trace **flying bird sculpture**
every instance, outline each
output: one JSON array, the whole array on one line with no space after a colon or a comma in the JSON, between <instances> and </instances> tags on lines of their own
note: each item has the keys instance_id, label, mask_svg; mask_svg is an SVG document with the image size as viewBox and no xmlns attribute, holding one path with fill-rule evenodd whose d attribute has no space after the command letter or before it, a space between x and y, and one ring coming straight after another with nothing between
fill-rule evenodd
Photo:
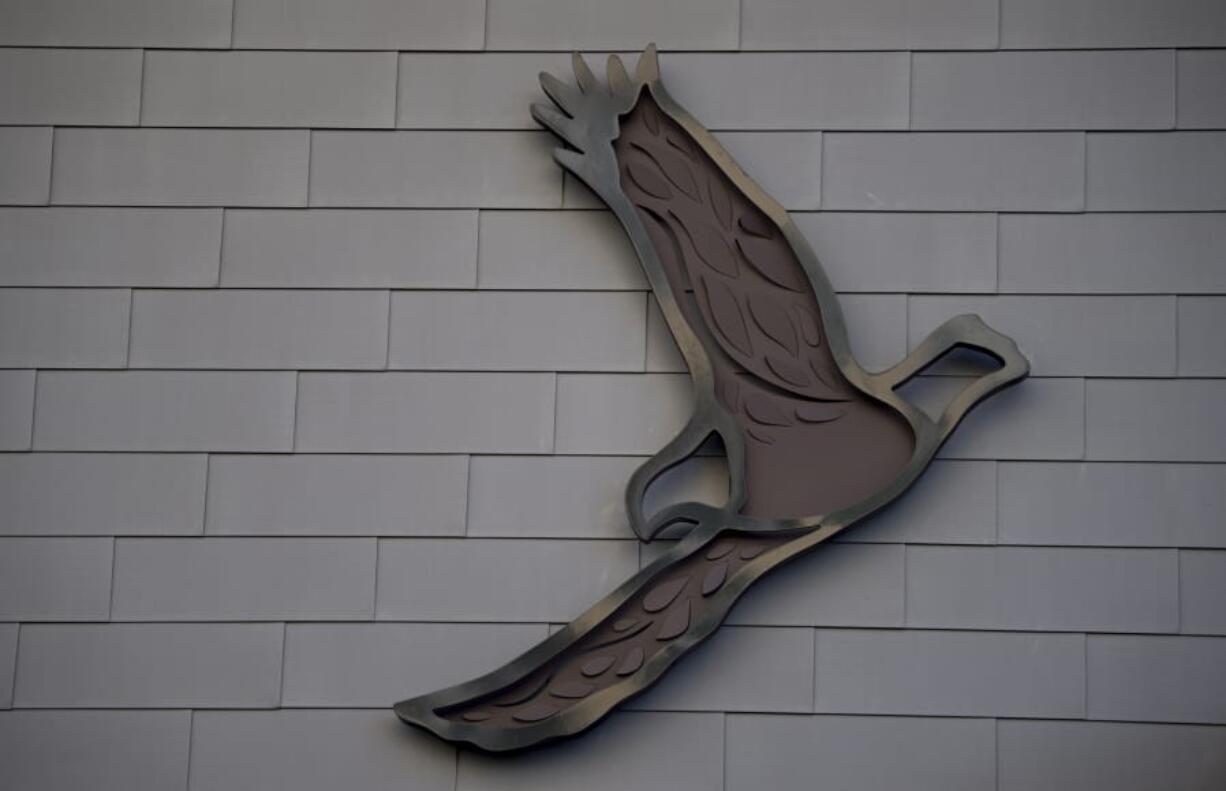
<instances>
[{"instance_id":1,"label":"flying bird sculpture","mask_svg":"<svg viewBox=\"0 0 1226 791\"><path fill-rule=\"evenodd\" d=\"M646 542L668 527L685 534L678 543L568 625L516 659L475 680L395 704L398 717L448 740L495 752L520 749L579 733L658 680L675 662L713 633L746 589L770 570L813 548L894 500L918 478L964 415L984 398L1024 377L1030 367L1013 342L971 315L952 317L894 367L872 374L852 356L839 303L815 255L784 209L747 176L715 139L665 92L653 45L644 52L632 77L616 54L607 61L607 85L598 81L580 56L574 55L575 85L542 73L540 83L554 105L533 104L532 115L565 143L553 157L609 206L628 235L693 380L693 413L681 432L633 474L625 492L630 528ZM722 439L729 467L729 498L722 507L690 502L672 505L649 517L643 508L646 490L663 472L691 457L712 434ZM985 352L999 366L967 384L934 420L895 390L957 346Z\"/></svg>"}]
</instances>

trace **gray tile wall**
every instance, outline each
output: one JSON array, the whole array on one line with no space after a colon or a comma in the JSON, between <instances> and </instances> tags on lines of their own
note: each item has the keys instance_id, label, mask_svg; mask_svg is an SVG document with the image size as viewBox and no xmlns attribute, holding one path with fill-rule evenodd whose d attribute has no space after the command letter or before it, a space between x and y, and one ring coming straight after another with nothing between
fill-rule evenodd
<instances>
[{"instance_id":1,"label":"gray tile wall","mask_svg":"<svg viewBox=\"0 0 1226 791\"><path fill-rule=\"evenodd\" d=\"M1208 0L642 0L0 0L0 787L18 789L578 789L1129 789L1226 787L1226 123L1226 5ZM794 215L842 293L855 351L868 367L889 366L949 315L976 311L1020 341L1035 376L972 414L919 485L889 511L754 588L717 637L656 688L583 739L507 760L454 749L398 725L386 708L394 700L473 677L522 652L658 554L629 534L621 503L624 479L686 420L689 381L625 237L586 189L562 175L528 112L538 70L568 71L567 50L635 50L656 39L669 88ZM661 480L652 502L725 497L723 464L708 457ZM916 399L935 409L967 380L953 361L912 387Z\"/></svg>"}]
</instances>

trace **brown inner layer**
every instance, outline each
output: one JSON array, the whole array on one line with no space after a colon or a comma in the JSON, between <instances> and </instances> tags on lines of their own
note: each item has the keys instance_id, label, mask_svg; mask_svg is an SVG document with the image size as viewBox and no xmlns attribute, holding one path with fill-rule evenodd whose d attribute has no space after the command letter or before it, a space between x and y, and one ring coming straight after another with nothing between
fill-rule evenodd
<instances>
[{"instance_id":1,"label":"brown inner layer","mask_svg":"<svg viewBox=\"0 0 1226 791\"><path fill-rule=\"evenodd\" d=\"M449 720L499 728L524 727L554 716L598 691L627 679L652 657L682 635L714 605L710 601L739 570L766 551L790 540L782 536L759 536L741 533L722 535L658 573L652 581L573 645L518 683L481 700L458 705L440 714Z\"/></svg>"},{"instance_id":2,"label":"brown inner layer","mask_svg":"<svg viewBox=\"0 0 1226 791\"><path fill-rule=\"evenodd\" d=\"M735 186L689 136L645 94L625 118L615 145L623 188L647 228L684 319L700 339L713 366L717 398L742 427L746 448L747 516L778 518L820 515L860 501L892 481L911 458L915 439L908 423L893 410L859 391L845 379L831 354L820 308L804 269L780 229ZM496 728L526 727L563 713L584 699L627 678L703 618L723 615L732 602L712 598L749 562L795 537L729 532L665 568L612 614L572 645L519 682L476 701L464 702L439 713L449 720Z\"/></svg>"},{"instance_id":3,"label":"brown inner layer","mask_svg":"<svg viewBox=\"0 0 1226 791\"><path fill-rule=\"evenodd\" d=\"M718 399L740 424L746 441L746 515L768 518L800 517L824 514L854 504L885 487L911 459L915 438L904 417L850 385L832 357L821 310L805 270L779 227L737 189L709 156L645 92L633 110L623 118L615 145L623 189L646 226L685 320L701 340L713 367Z\"/></svg>"}]
</instances>

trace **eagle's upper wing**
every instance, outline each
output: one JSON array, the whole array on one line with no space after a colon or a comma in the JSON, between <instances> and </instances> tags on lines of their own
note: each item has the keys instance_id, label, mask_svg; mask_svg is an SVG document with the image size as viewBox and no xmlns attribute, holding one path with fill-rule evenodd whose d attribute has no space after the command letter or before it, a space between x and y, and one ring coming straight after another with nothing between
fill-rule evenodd
<instances>
[{"instance_id":1,"label":"eagle's upper wing","mask_svg":"<svg viewBox=\"0 0 1226 791\"><path fill-rule=\"evenodd\" d=\"M738 367L775 387L800 397L822 401L845 401L853 396L832 356L823 331L820 308L808 275L781 229L739 189L677 122L661 111L649 92L642 92L632 110L621 119L619 137L613 142L622 189L642 219L678 298L690 291L698 315L686 317L702 321L708 336Z\"/></svg>"},{"instance_id":2,"label":"eagle's upper wing","mask_svg":"<svg viewBox=\"0 0 1226 791\"><path fill-rule=\"evenodd\" d=\"M650 480L695 450L713 430L732 445L730 474L738 513L756 518L787 519L829 514L864 499L890 482L913 456L916 435L908 418L893 404L866 389L863 372L850 355L837 302L817 262L781 207L740 171L726 151L668 95L662 86L653 48L647 48L631 80L616 55L608 60L608 87L598 82L580 56L574 56L575 86L542 74L541 85L555 106L533 105L533 116L570 146L555 150L555 159L597 193L622 221L662 307L664 316L699 384L695 411L685 430L634 474L626 496L633 516ZM713 395L721 409L707 409Z\"/></svg>"}]
</instances>

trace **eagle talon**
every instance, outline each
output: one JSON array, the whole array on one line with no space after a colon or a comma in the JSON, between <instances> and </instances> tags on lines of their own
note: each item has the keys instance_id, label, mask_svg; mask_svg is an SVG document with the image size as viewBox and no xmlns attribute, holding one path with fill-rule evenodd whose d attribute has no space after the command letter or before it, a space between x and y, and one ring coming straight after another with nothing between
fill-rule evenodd
<instances>
[{"instance_id":1,"label":"eagle talon","mask_svg":"<svg viewBox=\"0 0 1226 791\"><path fill-rule=\"evenodd\" d=\"M533 119L564 140L570 143L578 137L575 133L573 120L552 106L542 103L535 103L529 108Z\"/></svg>"},{"instance_id":2,"label":"eagle talon","mask_svg":"<svg viewBox=\"0 0 1226 791\"><path fill-rule=\"evenodd\" d=\"M615 54L609 56L606 71L607 85L602 84L579 53L573 53L572 62L575 84L570 84L546 72L540 72L539 83L554 106L543 103L533 104L530 109L533 118L575 150L559 149L554 152L555 161L591 186L609 173L615 173L617 165L612 143L618 137L620 117L631 110L637 102L641 88L650 81L645 75L658 74L654 47L649 47L640 61L634 79L629 75L621 59Z\"/></svg>"}]
</instances>

